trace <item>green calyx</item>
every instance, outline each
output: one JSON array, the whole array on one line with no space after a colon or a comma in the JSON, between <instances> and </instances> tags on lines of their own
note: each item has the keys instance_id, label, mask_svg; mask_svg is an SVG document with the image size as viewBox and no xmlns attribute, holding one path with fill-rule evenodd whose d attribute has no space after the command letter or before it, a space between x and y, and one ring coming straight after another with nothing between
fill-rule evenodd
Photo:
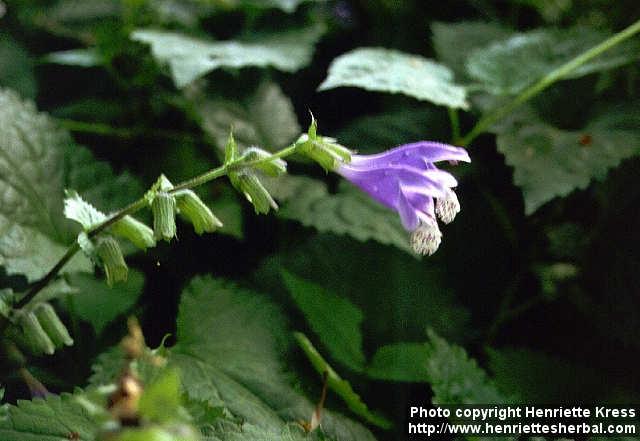
<instances>
[{"instance_id":1,"label":"green calyx","mask_svg":"<svg viewBox=\"0 0 640 441\"><path fill-rule=\"evenodd\" d=\"M69 333L67 328L62 322L52 306L48 303L41 303L34 309L34 313L42 327L56 347L67 346L72 346L74 342Z\"/></svg>"},{"instance_id":2,"label":"green calyx","mask_svg":"<svg viewBox=\"0 0 640 441\"><path fill-rule=\"evenodd\" d=\"M317 134L317 121L313 118L307 133L300 136L296 142L296 151L308 157L316 162L327 171L334 171L341 165L350 162L352 153L350 150L341 145L333 138L321 136Z\"/></svg>"},{"instance_id":3,"label":"green calyx","mask_svg":"<svg viewBox=\"0 0 640 441\"><path fill-rule=\"evenodd\" d=\"M110 230L113 234L127 239L140 249L145 250L150 247L154 247L156 243L153 230L144 223L139 221L131 216L125 216L113 225Z\"/></svg>"},{"instance_id":4,"label":"green calyx","mask_svg":"<svg viewBox=\"0 0 640 441\"><path fill-rule=\"evenodd\" d=\"M264 214L268 213L271 209L278 210L278 205L260 181L254 171L244 169L239 171L234 171L229 173L229 178L233 186L242 193L244 194L248 201L252 203L256 212Z\"/></svg>"},{"instance_id":5,"label":"green calyx","mask_svg":"<svg viewBox=\"0 0 640 441\"><path fill-rule=\"evenodd\" d=\"M105 236L98 239L98 243L96 247L97 254L103 264L107 280L108 286L113 286L114 283L127 281L128 269L118 242L111 236Z\"/></svg>"},{"instance_id":6,"label":"green calyx","mask_svg":"<svg viewBox=\"0 0 640 441\"><path fill-rule=\"evenodd\" d=\"M200 235L206 232L213 232L217 229L223 226L222 222L218 219L204 202L198 197L196 193L190 190L186 190L176 193L175 200L176 198L178 212L192 224L196 233Z\"/></svg>"},{"instance_id":7,"label":"green calyx","mask_svg":"<svg viewBox=\"0 0 640 441\"><path fill-rule=\"evenodd\" d=\"M255 146L245 149L241 158L243 162L249 163L261 161L252 166L252 167L260 171L269 176L277 177L287 173L287 165L284 160L277 158L268 160L272 155L271 153Z\"/></svg>"}]
</instances>

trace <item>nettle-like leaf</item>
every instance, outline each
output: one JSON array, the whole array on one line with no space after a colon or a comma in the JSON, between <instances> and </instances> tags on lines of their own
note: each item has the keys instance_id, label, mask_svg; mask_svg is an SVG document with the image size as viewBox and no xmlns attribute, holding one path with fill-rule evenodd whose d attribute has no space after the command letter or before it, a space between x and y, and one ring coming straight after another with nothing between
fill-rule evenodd
<instances>
[{"instance_id":1,"label":"nettle-like leaf","mask_svg":"<svg viewBox=\"0 0 640 441\"><path fill-rule=\"evenodd\" d=\"M426 374L434 394L433 400L434 404L507 404L507 399L497 389L493 382L475 360L469 357L463 348L449 343L430 329L428 335L429 339L426 346L427 354Z\"/></svg>"},{"instance_id":2,"label":"nettle-like leaf","mask_svg":"<svg viewBox=\"0 0 640 441\"><path fill-rule=\"evenodd\" d=\"M107 325L116 318L130 310L136 303L142 292L144 281L144 274L129 268L127 281L119 284L116 289L110 288L104 281L88 274L73 274L68 276L70 284L77 290L70 296L66 305L75 316L90 323L97 335L100 335Z\"/></svg>"},{"instance_id":3,"label":"nettle-like leaf","mask_svg":"<svg viewBox=\"0 0 640 441\"><path fill-rule=\"evenodd\" d=\"M283 368L283 359L289 347L289 335L283 315L266 297L220 280L204 277L194 279L183 293L177 322L177 345L171 350L170 363L180 368L184 390L190 399L225 408L235 417L242 418L243 422L228 430L221 425L223 433L215 435L225 439L240 439L237 432L245 425L262 433L262 439L286 439L292 422L309 419L315 406L291 386ZM373 440L371 433L362 426L330 411L323 413L322 432L331 438L346 440ZM314 431L312 439L319 435Z\"/></svg>"},{"instance_id":4,"label":"nettle-like leaf","mask_svg":"<svg viewBox=\"0 0 640 441\"><path fill-rule=\"evenodd\" d=\"M212 137L219 148L223 149L227 142L230 128L232 128L234 137L239 147L259 146L265 149L274 151L291 143L301 131L292 103L277 84L272 82L263 82L255 92L243 101L215 100L205 100L197 109L200 116L203 130Z\"/></svg>"},{"instance_id":5,"label":"nettle-like leaf","mask_svg":"<svg viewBox=\"0 0 640 441\"><path fill-rule=\"evenodd\" d=\"M95 441L98 431L98 426L83 406L77 400L75 395L63 394L61 396L51 395L44 399L37 398L32 401L20 400L16 406L8 406L6 419L0 419L0 438L4 441L67 441L71 439L82 441Z\"/></svg>"},{"instance_id":6,"label":"nettle-like leaf","mask_svg":"<svg viewBox=\"0 0 640 441\"><path fill-rule=\"evenodd\" d=\"M272 195L277 199L285 202L277 214L282 217L298 221L307 226L313 227L322 232L330 232L335 234L346 235L361 241L374 240L381 243L395 246L413 255L408 239L407 233L403 228L397 215L383 206L373 201L356 188L347 184L341 185L341 191L333 195L328 192L325 184L317 180L304 177L287 176L276 179L267 179L263 181Z\"/></svg>"},{"instance_id":7,"label":"nettle-like leaf","mask_svg":"<svg viewBox=\"0 0 640 441\"><path fill-rule=\"evenodd\" d=\"M459 79L468 79L466 68L467 59L474 50L486 46L493 41L505 39L510 33L509 31L498 24L486 22L465 21L453 23L436 22L432 24L431 29L433 35L432 42L437 55L438 60L445 64L455 72Z\"/></svg>"},{"instance_id":8,"label":"nettle-like leaf","mask_svg":"<svg viewBox=\"0 0 640 441\"><path fill-rule=\"evenodd\" d=\"M318 285L298 277L283 269L282 276L286 286L298 307L302 310L312 329L318 336L333 358L345 366L356 371L361 371L365 363L365 357L362 347L362 341L361 324L364 318L362 311L347 299L330 292Z\"/></svg>"},{"instance_id":9,"label":"nettle-like leaf","mask_svg":"<svg viewBox=\"0 0 640 441\"><path fill-rule=\"evenodd\" d=\"M370 377L381 380L385 380L407 382L425 382L429 379L426 368L428 361L428 354L426 345L423 343L397 343L380 347L374 355L365 373Z\"/></svg>"},{"instance_id":10,"label":"nettle-like leaf","mask_svg":"<svg viewBox=\"0 0 640 441\"><path fill-rule=\"evenodd\" d=\"M514 182L522 189L525 202L525 213L531 214L544 204L557 196L565 196L577 189L585 188L592 179L603 179L610 168L617 166L624 159L640 153L640 110L636 108L622 108L613 109L595 118L580 131L572 131L562 130L543 122L529 109L522 110L509 125L498 128L497 149L505 155L506 162L514 168Z\"/></svg>"},{"instance_id":11,"label":"nettle-like leaf","mask_svg":"<svg viewBox=\"0 0 640 441\"><path fill-rule=\"evenodd\" d=\"M568 30L544 29L517 34L505 40L495 42L486 47L474 51L468 59L467 69L470 76L481 83L484 89L495 95L503 95L516 94L553 70L606 39L609 35L591 28L576 27ZM627 42L614 48L573 70L564 78L575 78L617 67L632 62L640 57L637 43Z\"/></svg>"},{"instance_id":12,"label":"nettle-like leaf","mask_svg":"<svg viewBox=\"0 0 640 441\"><path fill-rule=\"evenodd\" d=\"M328 76L319 87L320 91L345 86L358 87L366 90L393 93L399 93L436 104L456 108L467 108L466 93L464 88L454 83L452 71L444 65L417 55L408 54L395 50L380 48L358 48L336 58L330 65Z\"/></svg>"},{"instance_id":13,"label":"nettle-like leaf","mask_svg":"<svg viewBox=\"0 0 640 441\"><path fill-rule=\"evenodd\" d=\"M160 62L168 64L173 79L177 87L181 88L207 73L220 68L272 67L285 72L294 72L307 65L311 59L314 46L324 31L321 27L312 27L304 29L288 31L271 35L256 35L254 39L241 41L213 41L195 38L175 32L147 29L136 30L131 35L131 39L150 45L153 56Z\"/></svg>"}]
</instances>

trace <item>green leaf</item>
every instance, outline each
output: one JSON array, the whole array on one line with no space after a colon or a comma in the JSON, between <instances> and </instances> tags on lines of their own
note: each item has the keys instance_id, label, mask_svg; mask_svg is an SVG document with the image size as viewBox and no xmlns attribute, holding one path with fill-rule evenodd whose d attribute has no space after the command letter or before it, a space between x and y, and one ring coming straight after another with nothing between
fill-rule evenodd
<instances>
[{"instance_id":1,"label":"green leaf","mask_svg":"<svg viewBox=\"0 0 640 441\"><path fill-rule=\"evenodd\" d=\"M365 357L362 347L362 339L361 324L363 320L363 315L361 310L347 299L330 292L318 285L298 277L283 269L282 274L285 284L298 307L302 310L312 329L334 359L347 367L356 371L361 371L365 363Z\"/></svg>"},{"instance_id":2,"label":"green leaf","mask_svg":"<svg viewBox=\"0 0 640 441\"><path fill-rule=\"evenodd\" d=\"M321 375L327 374L327 386L341 397L352 411L374 425L387 429L391 427L391 423L384 418L371 412L358 394L352 388L349 382L341 378L320 354L307 337L303 333L296 332L294 335L299 345L303 350L307 356L317 372Z\"/></svg>"},{"instance_id":3,"label":"green leaf","mask_svg":"<svg viewBox=\"0 0 640 441\"><path fill-rule=\"evenodd\" d=\"M360 241L374 240L381 243L395 246L413 255L409 242L407 233L402 226L396 213L377 203L353 186L347 185L341 186L341 191L335 195L329 194L324 183L311 178L292 176L286 176L275 179L263 179L264 184L275 198L286 202L279 211L278 215L285 218L299 221L304 225L313 227L322 232L329 232L341 235L347 235Z\"/></svg>"},{"instance_id":4,"label":"green leaf","mask_svg":"<svg viewBox=\"0 0 640 441\"><path fill-rule=\"evenodd\" d=\"M497 389L495 385L483 369L479 367L476 361L468 356L463 348L449 343L431 330L428 330L427 355L426 373L428 381L431 385L434 394L433 399L434 404L447 404L451 405L472 404L504 404L508 401Z\"/></svg>"},{"instance_id":5,"label":"green leaf","mask_svg":"<svg viewBox=\"0 0 640 441\"><path fill-rule=\"evenodd\" d=\"M0 438L4 441L67 441L72 438L81 441L94 441L97 435L98 427L84 407L77 402L75 395L63 394L59 395L51 395L44 399L36 399L32 401L20 400L16 406L9 406L6 420L0 419ZM79 437L71 438L74 433Z\"/></svg>"},{"instance_id":6,"label":"green leaf","mask_svg":"<svg viewBox=\"0 0 640 441\"><path fill-rule=\"evenodd\" d=\"M553 70L606 39L609 35L591 28L576 27L568 30L541 29L515 35L505 40L493 43L486 47L473 52L469 58L467 67L469 75L482 83L484 89L495 95L505 95L516 94ZM564 78L578 78L585 75L618 67L639 58L638 44L632 42L619 45L572 71Z\"/></svg>"},{"instance_id":7,"label":"green leaf","mask_svg":"<svg viewBox=\"0 0 640 441\"><path fill-rule=\"evenodd\" d=\"M31 281L43 276L65 252L64 244L69 238L62 214L64 167L64 152L73 145L67 133L57 128L45 114L39 114L31 103L23 101L12 91L0 90L0 131L3 135L0 139L0 241L0 265L5 266L8 274L23 274ZM80 255L67 265L66 270L91 270L91 265Z\"/></svg>"},{"instance_id":8,"label":"green leaf","mask_svg":"<svg viewBox=\"0 0 640 441\"><path fill-rule=\"evenodd\" d=\"M319 91L346 86L359 87L367 90L392 93L399 93L436 104L456 108L468 108L465 89L453 82L453 74L446 66L419 56L382 48L359 48L338 57L330 64L328 77L319 87Z\"/></svg>"},{"instance_id":9,"label":"green leaf","mask_svg":"<svg viewBox=\"0 0 640 441\"><path fill-rule=\"evenodd\" d=\"M153 382L145 388L139 403L139 414L152 421L162 423L176 420L181 405L180 394L180 375L177 370L167 369Z\"/></svg>"},{"instance_id":10,"label":"green leaf","mask_svg":"<svg viewBox=\"0 0 640 441\"><path fill-rule=\"evenodd\" d=\"M43 57L43 61L49 63L72 66L83 67L93 67L102 65L103 63L98 52L93 49L73 49L71 50L60 51L49 53Z\"/></svg>"},{"instance_id":11,"label":"green leaf","mask_svg":"<svg viewBox=\"0 0 640 441\"><path fill-rule=\"evenodd\" d=\"M467 21L454 23L434 22L431 27L432 35L433 33L432 42L438 59L454 71L459 79L467 79L466 63L468 58L475 49L481 48L496 40L501 40L507 37L510 33L508 30L495 23Z\"/></svg>"},{"instance_id":12,"label":"green leaf","mask_svg":"<svg viewBox=\"0 0 640 441\"><path fill-rule=\"evenodd\" d=\"M497 145L499 151L505 155L506 162L514 168L514 182L522 189L525 202L525 213L531 214L544 204L557 196L565 196L577 189L583 189L594 179L603 179L610 168L617 166L624 159L640 153L640 110L636 108L622 108L613 109L595 118L580 131L572 131L562 130L541 121L529 110L522 111L510 125L498 129Z\"/></svg>"},{"instance_id":13,"label":"green leaf","mask_svg":"<svg viewBox=\"0 0 640 441\"><path fill-rule=\"evenodd\" d=\"M74 190L67 190L64 202L64 214L67 218L75 221L79 223L85 231L89 230L99 224L106 220L106 215L87 202Z\"/></svg>"},{"instance_id":14,"label":"green leaf","mask_svg":"<svg viewBox=\"0 0 640 441\"><path fill-rule=\"evenodd\" d=\"M173 80L178 88L184 87L196 79L216 69L223 68L272 67L285 72L294 72L307 65L311 59L314 46L324 31L319 27L311 27L305 29L290 31L269 35L256 35L252 40L238 41L213 41L195 38L179 33L158 30L138 29L131 34L131 39L150 45L153 56L160 62L168 64Z\"/></svg>"},{"instance_id":15,"label":"green leaf","mask_svg":"<svg viewBox=\"0 0 640 441\"><path fill-rule=\"evenodd\" d=\"M119 284L115 288L111 288L102 280L88 274L75 274L69 275L69 282L78 292L69 296L68 303L71 312L81 319L91 324L97 335L101 334L109 323L119 316L130 310L136 303L142 292L144 281L143 274L133 269L129 269L127 281Z\"/></svg>"},{"instance_id":16,"label":"green leaf","mask_svg":"<svg viewBox=\"0 0 640 441\"><path fill-rule=\"evenodd\" d=\"M365 372L369 377L381 380L399 381L406 382L424 382L428 380L427 372L428 356L427 348L424 343L398 343L384 346L377 350Z\"/></svg>"},{"instance_id":17,"label":"green leaf","mask_svg":"<svg viewBox=\"0 0 640 441\"><path fill-rule=\"evenodd\" d=\"M177 322L177 343L170 355L170 363L180 368L185 392L190 399L208 403L213 406L224 406L230 413L264 432L263 439L277 439L286 430L287 422L309 419L315 406L289 385L289 379L283 369L284 357L289 346L289 334L285 326L285 319L277 308L264 296L238 287L230 283L206 277L193 279L183 293ZM372 435L364 428L327 410L323 417L323 429L329 437L344 440L372 440Z\"/></svg>"},{"instance_id":18,"label":"green leaf","mask_svg":"<svg viewBox=\"0 0 640 441\"><path fill-rule=\"evenodd\" d=\"M0 86L9 88L15 90L23 96L32 99L36 98L37 92L37 84L34 71L34 64L28 52L8 35L0 32Z\"/></svg>"},{"instance_id":19,"label":"green leaf","mask_svg":"<svg viewBox=\"0 0 640 441\"><path fill-rule=\"evenodd\" d=\"M205 100L198 108L203 130L213 138L218 147L222 150L226 145L230 130L233 130L233 134L238 146L244 148L251 146L257 146L273 151L284 147L292 142L300 133L300 129L292 103L277 84L272 82L263 82L252 95L242 101L216 100Z\"/></svg>"}]
</instances>

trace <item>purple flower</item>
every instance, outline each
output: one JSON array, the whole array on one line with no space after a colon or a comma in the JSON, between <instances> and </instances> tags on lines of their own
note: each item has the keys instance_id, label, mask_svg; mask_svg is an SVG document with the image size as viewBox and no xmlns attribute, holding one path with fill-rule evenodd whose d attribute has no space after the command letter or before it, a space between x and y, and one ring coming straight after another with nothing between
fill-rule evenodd
<instances>
[{"instance_id":1,"label":"purple flower","mask_svg":"<svg viewBox=\"0 0 640 441\"><path fill-rule=\"evenodd\" d=\"M379 154L371 155L352 155L351 162L340 165L335 171L369 194L372 198L399 213L404 228L411 232L411 241L413 249L420 254L432 255L437 249L441 240L441 234L436 221L436 216L446 223L450 223L461 209L456 195L452 189L457 186L457 181L451 174L436 167L433 163L444 160L471 162L468 153L462 148L434 142L422 141L403 145Z\"/></svg>"}]
</instances>

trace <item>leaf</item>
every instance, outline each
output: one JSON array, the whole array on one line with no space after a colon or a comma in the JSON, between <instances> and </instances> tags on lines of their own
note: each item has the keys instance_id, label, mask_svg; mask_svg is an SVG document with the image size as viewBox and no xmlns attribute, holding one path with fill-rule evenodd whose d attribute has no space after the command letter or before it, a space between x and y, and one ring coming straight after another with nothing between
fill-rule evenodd
<instances>
[{"instance_id":1,"label":"leaf","mask_svg":"<svg viewBox=\"0 0 640 441\"><path fill-rule=\"evenodd\" d=\"M352 388L349 382L341 378L320 354L307 337L303 333L296 332L294 335L299 345L303 350L318 373L322 375L327 374L327 383L329 388L341 397L352 411L374 425L387 429L391 427L391 423L384 418L371 412L358 394Z\"/></svg>"},{"instance_id":2,"label":"leaf","mask_svg":"<svg viewBox=\"0 0 640 441\"><path fill-rule=\"evenodd\" d=\"M329 68L328 76L319 87L319 91L346 86L359 87L367 90L392 93L399 93L436 104L456 108L468 108L465 89L453 83L453 74L446 66L419 56L382 48L359 48L340 56L333 60Z\"/></svg>"},{"instance_id":3,"label":"leaf","mask_svg":"<svg viewBox=\"0 0 640 441\"><path fill-rule=\"evenodd\" d=\"M17 406L10 405L7 411L8 418L4 420L0 419L0 438L4 441L67 441L72 438L81 441L94 441L97 435L98 427L84 407L77 402L75 396L68 394L62 394L61 396L51 395L44 399L37 398L32 401L19 400ZM75 433L77 438L70 437Z\"/></svg>"},{"instance_id":4,"label":"leaf","mask_svg":"<svg viewBox=\"0 0 640 441\"><path fill-rule=\"evenodd\" d=\"M215 100L207 100L198 106L202 127L205 132L213 138L218 147L222 150L226 144L230 130L233 130L234 137L239 147L244 148L251 146L257 146L272 151L284 147L292 142L300 133L300 129L292 103L277 84L272 82L263 82L253 94L243 101Z\"/></svg>"},{"instance_id":5,"label":"leaf","mask_svg":"<svg viewBox=\"0 0 640 441\"><path fill-rule=\"evenodd\" d=\"M304 225L313 227L320 231L349 236L360 241L374 240L381 243L395 246L409 253L413 254L409 243L408 236L395 213L372 200L354 187L345 185L340 192L334 195L329 194L324 183L310 178L293 176L288 176L276 179L267 179L263 181L265 185L275 198L286 201L277 214L286 219L297 220Z\"/></svg>"},{"instance_id":6,"label":"leaf","mask_svg":"<svg viewBox=\"0 0 640 441\"><path fill-rule=\"evenodd\" d=\"M174 82L178 88L182 88L198 78L216 69L223 68L272 67L285 72L294 72L305 66L310 62L314 46L324 31L319 27L311 27L305 29L290 31L269 35L256 35L254 39L243 41L213 41L195 38L174 32L146 29L138 29L131 34L131 39L150 45L153 56L160 62L168 64Z\"/></svg>"},{"instance_id":7,"label":"leaf","mask_svg":"<svg viewBox=\"0 0 640 441\"><path fill-rule=\"evenodd\" d=\"M467 67L469 76L482 83L484 89L495 95L505 95L516 94L547 74L606 39L609 35L591 28L576 27L571 29L562 30L552 29L542 29L516 34L508 39L493 43L486 47L473 52L469 58ZM576 78L593 73L615 68L631 62L639 57L638 45L634 43L624 43L591 60L569 73L565 78Z\"/></svg>"},{"instance_id":8,"label":"leaf","mask_svg":"<svg viewBox=\"0 0 640 441\"><path fill-rule=\"evenodd\" d=\"M431 27L432 35L433 33L432 41L438 60L445 64L455 72L459 79L467 79L466 63L468 58L474 49L481 48L496 40L501 40L507 37L510 32L506 29L497 24L493 23L476 21L464 21L454 23L434 22Z\"/></svg>"},{"instance_id":9,"label":"leaf","mask_svg":"<svg viewBox=\"0 0 640 441\"><path fill-rule=\"evenodd\" d=\"M238 287L230 283L208 277L200 277L192 280L183 293L179 311L177 327L177 343L170 353L170 363L180 368L184 390L190 399L207 402L214 406L223 406L249 426L254 426L263 432L263 439L277 439L286 430L287 422L309 419L315 406L290 386L288 378L283 369L283 358L289 346L289 334L285 326L285 320L281 313L266 297ZM373 440L372 435L366 429L327 410L323 418L323 430L329 437L344 440Z\"/></svg>"},{"instance_id":10,"label":"leaf","mask_svg":"<svg viewBox=\"0 0 640 441\"><path fill-rule=\"evenodd\" d=\"M104 61L100 58L100 54L94 49L71 49L73 50L58 51L49 53L43 57L43 61L49 63L72 66L83 67L93 67L102 65Z\"/></svg>"},{"instance_id":11,"label":"leaf","mask_svg":"<svg viewBox=\"0 0 640 441\"><path fill-rule=\"evenodd\" d=\"M0 33L0 86L9 88L14 90L23 96L32 99L36 97L37 93L37 83L34 71L34 64L28 52L12 38L8 34Z\"/></svg>"},{"instance_id":12,"label":"leaf","mask_svg":"<svg viewBox=\"0 0 640 441\"><path fill-rule=\"evenodd\" d=\"M65 252L63 244L69 237L66 233L62 211L64 169L63 164L65 150L71 146L72 142L67 133L57 128L46 115L37 113L33 105L23 101L12 91L0 90L0 131L3 135L0 140L0 264L6 268L8 274L23 274L30 280L41 278ZM92 266L82 257L75 257L65 270L89 270Z\"/></svg>"},{"instance_id":13,"label":"leaf","mask_svg":"<svg viewBox=\"0 0 640 441\"><path fill-rule=\"evenodd\" d=\"M297 305L303 312L312 329L334 359L347 367L356 371L362 371L365 363L365 357L362 347L362 337L361 326L363 319L362 311L347 299L330 292L318 285L298 277L283 269L282 276L286 286Z\"/></svg>"},{"instance_id":14,"label":"leaf","mask_svg":"<svg viewBox=\"0 0 640 441\"><path fill-rule=\"evenodd\" d=\"M427 348L424 343L397 343L380 347L375 354L365 372L369 377L381 380L399 381L406 382L426 382L428 379L426 366L428 362L428 355Z\"/></svg>"},{"instance_id":15,"label":"leaf","mask_svg":"<svg viewBox=\"0 0 640 441\"><path fill-rule=\"evenodd\" d=\"M111 288L100 279L88 274L73 274L68 276L70 284L79 291L69 297L69 301L71 312L81 319L91 324L97 335L101 334L104 330L114 319L130 310L136 303L143 291L144 277L142 273L133 269L129 269L127 281L119 284L115 288Z\"/></svg>"},{"instance_id":16,"label":"leaf","mask_svg":"<svg viewBox=\"0 0 640 441\"><path fill-rule=\"evenodd\" d=\"M525 213L531 214L544 204L557 196L565 196L577 189L583 189L594 179L603 179L610 168L617 166L624 159L640 153L640 133L637 129L640 123L640 109L622 107L613 109L595 118L580 131L571 131L561 130L539 120L532 112L525 110L518 115L517 119L505 128L499 129L497 140L498 150L505 155L506 162L514 168L514 182L522 189L525 202Z\"/></svg>"},{"instance_id":17,"label":"leaf","mask_svg":"<svg viewBox=\"0 0 640 441\"><path fill-rule=\"evenodd\" d=\"M427 378L434 392L433 400L434 404L460 405L465 404L506 404L507 400L497 389L493 381L489 378L484 370L480 368L475 360L469 357L462 347L450 344L431 330L428 330L428 341L426 346L428 359L426 369Z\"/></svg>"},{"instance_id":18,"label":"leaf","mask_svg":"<svg viewBox=\"0 0 640 441\"><path fill-rule=\"evenodd\" d=\"M71 190L66 192L66 197L64 201L64 214L67 218L75 221L79 223L85 231L90 230L90 229L106 220L106 215L84 200L80 196L76 191Z\"/></svg>"}]
</instances>

